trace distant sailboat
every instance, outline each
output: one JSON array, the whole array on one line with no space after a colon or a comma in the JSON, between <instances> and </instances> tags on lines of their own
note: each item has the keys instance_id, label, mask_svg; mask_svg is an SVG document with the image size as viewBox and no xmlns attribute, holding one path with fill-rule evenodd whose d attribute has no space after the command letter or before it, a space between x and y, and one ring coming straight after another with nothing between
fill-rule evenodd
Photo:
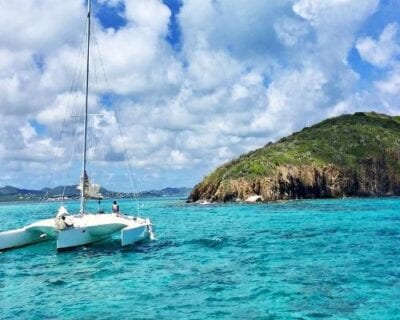
<instances>
[{"instance_id":1,"label":"distant sailboat","mask_svg":"<svg viewBox=\"0 0 400 320\"><path fill-rule=\"evenodd\" d=\"M84 119L83 150L81 179L78 188L80 191L80 210L78 214L70 215L64 206L60 207L55 218L39 221L22 228L10 231L0 232L0 250L16 247L28 245L52 239L56 239L58 250L67 249L96 242L108 238L116 232L120 232L121 242L122 246L130 245L139 241L153 238L152 224L149 219L124 215L118 211L111 213L90 213L86 211L86 201L89 199L101 199L100 185L91 183L86 169L87 163L87 147L88 113L89 73L90 47L91 27L91 0L88 0L87 21L87 45L86 68L85 108Z\"/></svg>"}]
</instances>

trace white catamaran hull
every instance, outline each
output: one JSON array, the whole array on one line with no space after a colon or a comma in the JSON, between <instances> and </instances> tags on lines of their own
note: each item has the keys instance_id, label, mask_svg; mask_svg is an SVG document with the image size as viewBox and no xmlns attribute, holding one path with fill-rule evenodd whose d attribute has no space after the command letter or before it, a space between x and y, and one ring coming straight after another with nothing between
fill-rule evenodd
<instances>
[{"instance_id":1,"label":"white catamaran hull","mask_svg":"<svg viewBox=\"0 0 400 320\"><path fill-rule=\"evenodd\" d=\"M54 239L56 235L56 229L54 219L45 219L47 220L42 220L27 226L19 229L2 232L0 232L0 250L14 248L28 245L49 240Z\"/></svg>"},{"instance_id":2,"label":"white catamaran hull","mask_svg":"<svg viewBox=\"0 0 400 320\"><path fill-rule=\"evenodd\" d=\"M127 246L146 239L152 239L153 235L151 222L147 219L137 218L127 216L112 214L86 214L82 216L69 216L69 221L73 223L70 227L60 230L56 224L55 219L49 219L36 222L23 228L8 231L0 232L0 250L9 249L33 244L49 240L57 239L57 249L61 250L89 244L109 238L115 233L120 231L121 243L122 246Z\"/></svg>"},{"instance_id":3,"label":"white catamaran hull","mask_svg":"<svg viewBox=\"0 0 400 320\"><path fill-rule=\"evenodd\" d=\"M47 236L42 236L42 233L35 231L29 231L24 228L13 230L0 233L0 250L1 250L23 246L40 242L47 240Z\"/></svg>"},{"instance_id":4,"label":"white catamaran hull","mask_svg":"<svg viewBox=\"0 0 400 320\"><path fill-rule=\"evenodd\" d=\"M100 241L108 238L120 230L121 234L121 245L126 246L151 237L151 225L149 221L141 218L134 218L121 215L109 214L86 214L83 216L76 216L72 217L73 227L67 228L58 232L57 241L57 249L60 250L67 249Z\"/></svg>"},{"instance_id":5,"label":"white catamaran hull","mask_svg":"<svg viewBox=\"0 0 400 320\"><path fill-rule=\"evenodd\" d=\"M122 246L126 246L134 243L140 241L147 239L151 239L152 236L151 225L147 224L146 225L142 225L127 227L121 230L121 244Z\"/></svg>"}]
</instances>

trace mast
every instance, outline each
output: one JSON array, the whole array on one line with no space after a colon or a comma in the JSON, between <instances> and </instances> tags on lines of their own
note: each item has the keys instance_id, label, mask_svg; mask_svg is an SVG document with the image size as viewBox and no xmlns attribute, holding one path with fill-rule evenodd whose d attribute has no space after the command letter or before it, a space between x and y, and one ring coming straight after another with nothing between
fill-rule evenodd
<instances>
[{"instance_id":1,"label":"mast","mask_svg":"<svg viewBox=\"0 0 400 320\"><path fill-rule=\"evenodd\" d=\"M89 72L90 50L90 38L91 32L90 34L91 24L91 0L88 0L87 9L87 50L86 73L86 79L85 102L84 127L83 155L82 166L81 182L82 184L80 200L80 213L83 214L85 210L85 194L87 175L86 171L87 151L87 137L88 115L88 102L89 80Z\"/></svg>"}]
</instances>

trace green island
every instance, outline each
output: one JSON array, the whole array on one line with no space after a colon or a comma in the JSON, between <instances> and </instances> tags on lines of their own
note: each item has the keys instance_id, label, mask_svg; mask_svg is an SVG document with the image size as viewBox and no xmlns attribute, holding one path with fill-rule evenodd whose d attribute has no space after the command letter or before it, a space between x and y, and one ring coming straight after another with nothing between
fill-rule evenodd
<instances>
[{"instance_id":1,"label":"green island","mask_svg":"<svg viewBox=\"0 0 400 320\"><path fill-rule=\"evenodd\" d=\"M188 200L189 202L204 201L215 202L238 201L268 201L311 198L334 198L356 196L381 196L400 195L400 117L368 112L358 112L351 115L344 115L326 120L281 139L275 143L269 143L263 147L243 155L219 167L193 188Z\"/></svg>"}]
</instances>

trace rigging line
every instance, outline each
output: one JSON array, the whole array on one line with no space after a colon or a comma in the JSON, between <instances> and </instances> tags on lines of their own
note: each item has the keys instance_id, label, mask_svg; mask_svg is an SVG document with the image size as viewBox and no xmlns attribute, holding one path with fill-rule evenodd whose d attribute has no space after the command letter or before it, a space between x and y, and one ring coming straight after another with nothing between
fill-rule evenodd
<instances>
[{"instance_id":1,"label":"rigging line","mask_svg":"<svg viewBox=\"0 0 400 320\"><path fill-rule=\"evenodd\" d=\"M67 98L66 106L60 132L57 141L56 150L59 150L61 144L65 129L67 120L67 114L68 112L71 108L72 102L74 98L69 95ZM48 180L46 186L48 186L50 181L54 177L55 173L55 166L56 168L58 158L60 157L59 154L56 154L53 159L52 164L50 171L51 174L49 175ZM69 92L72 92L77 77L74 73L74 79ZM75 74L78 67L78 63L75 68L74 72ZM74 95L74 96L76 100L76 95Z\"/></svg>"},{"instance_id":2,"label":"rigging line","mask_svg":"<svg viewBox=\"0 0 400 320\"><path fill-rule=\"evenodd\" d=\"M60 133L59 137L57 141L57 150L60 147L62 139L66 125L67 119L67 114L69 110L72 112L71 105L72 107L73 101L75 98L76 100L76 95L72 94L67 97L67 102L62 124ZM77 62L74 69L73 79L69 92L71 93L73 92L75 87L78 83L78 81L77 81L80 68L79 69L80 64ZM53 161L52 169L51 170L52 174L49 178L49 179L53 177L54 176L55 168L57 163L57 159L58 157L56 156ZM79 57L80 59L81 51L78 55L78 60L76 61L80 61Z\"/></svg>"},{"instance_id":3,"label":"rigging line","mask_svg":"<svg viewBox=\"0 0 400 320\"><path fill-rule=\"evenodd\" d=\"M72 164L74 156L75 156L77 142L77 138L80 125L80 121L82 108L80 108L79 111L79 116L76 122L75 126L73 143L72 148L72 150L69 162L68 163L69 165ZM66 185L64 185L62 195L62 199L64 199L66 189Z\"/></svg>"},{"instance_id":4,"label":"rigging line","mask_svg":"<svg viewBox=\"0 0 400 320\"><path fill-rule=\"evenodd\" d=\"M100 83L99 85L98 67L96 57L93 51L91 60L92 64L92 71L93 69L92 76L94 73L94 88L99 92L101 92ZM91 130L91 139L92 157L94 156L96 151L97 145L96 135L94 130L96 122L94 116L91 120L91 123L93 130ZM92 30L92 34L91 36L92 42L97 43L96 36L96 30L95 26L93 26L91 32ZM96 172L95 166L91 163L89 163L92 174L93 180L96 176Z\"/></svg>"},{"instance_id":5,"label":"rigging line","mask_svg":"<svg viewBox=\"0 0 400 320\"><path fill-rule=\"evenodd\" d=\"M94 40L95 46L97 50L97 53L99 57L100 64L102 69L103 75L105 79L106 84L106 88L110 88L109 82L106 71L105 70L104 64L100 51L100 47L97 41L97 37L95 36L94 36Z\"/></svg>"},{"instance_id":6,"label":"rigging line","mask_svg":"<svg viewBox=\"0 0 400 320\"><path fill-rule=\"evenodd\" d=\"M78 100L79 94L81 93L84 86L84 77L83 66L84 66L82 57L84 57L84 43L85 45L84 39L86 36L86 31L84 31L82 35L81 44L79 55L79 61L81 61L79 68L76 75L76 86L71 86L71 91L75 92L71 99L73 103ZM82 108L78 108L78 113L79 117L75 125L74 132L73 146L70 158L68 165L71 165L73 161L75 155L75 151L77 140L80 115L81 117ZM63 185L62 200L65 198L65 193L67 185L65 184ZM72 117L74 113L74 109L73 111L71 107L71 112L70 117ZM66 171L65 174L66 176Z\"/></svg>"},{"instance_id":7,"label":"rigging line","mask_svg":"<svg viewBox=\"0 0 400 320\"><path fill-rule=\"evenodd\" d=\"M139 217L140 215L140 201L138 195L138 186L133 178L133 172L132 168L125 143L124 142L124 138L122 134L122 129L121 129L119 120L117 115L115 111L114 114L116 121L120 136L122 140L123 141L125 162L126 162L128 168L129 178L132 190L133 190L134 198L136 201L137 209L137 213Z\"/></svg>"},{"instance_id":8,"label":"rigging line","mask_svg":"<svg viewBox=\"0 0 400 320\"><path fill-rule=\"evenodd\" d=\"M85 42L84 40L86 36L86 31L83 31L81 38L81 44L78 56L78 60L77 67L74 73L74 80L71 86L70 92L75 92L70 99L71 101L71 106L78 98L76 94L82 90L77 90L83 88L83 81L84 77L83 68L83 62L82 64L83 59L80 58L84 56L84 46ZM78 120L74 131L73 148L68 166L72 163L75 152L75 148L77 136L79 122ZM67 185L64 183L62 194L62 205L64 202L64 198ZM71 112L70 116L72 117L73 111L71 107ZM66 121L66 115L64 118L64 124ZM79 109L79 114L81 113L81 109Z\"/></svg>"},{"instance_id":9,"label":"rigging line","mask_svg":"<svg viewBox=\"0 0 400 320\"><path fill-rule=\"evenodd\" d=\"M95 89L96 87L99 92L101 89L99 84L99 80L97 70L98 69L97 62L95 58L95 56L93 53L91 61L93 65L93 70L95 81ZM96 34L95 27L93 27L92 30L92 38L96 46L97 43L96 36Z\"/></svg>"},{"instance_id":10,"label":"rigging line","mask_svg":"<svg viewBox=\"0 0 400 320\"><path fill-rule=\"evenodd\" d=\"M97 41L97 33L96 28L93 28L92 33L92 38L95 46L97 50L97 54L101 64L101 61L100 46L98 42ZM93 56L92 60L94 64L94 69L96 84L98 85L98 89L100 89L97 72L97 66L96 64L97 62L94 55ZM106 84L108 84L107 77L108 76L105 76ZM104 71L104 68L103 69Z\"/></svg>"},{"instance_id":11,"label":"rigging line","mask_svg":"<svg viewBox=\"0 0 400 320\"><path fill-rule=\"evenodd\" d=\"M96 157L97 147L99 144L100 139L97 137L95 132L98 130L94 130L96 127L96 121L97 117L95 116L93 117L92 118L92 129L93 127L91 138L92 158L93 161L90 163L92 172L93 179L94 178L98 179L99 177L98 172L99 174L98 166L97 168L94 164L96 160Z\"/></svg>"},{"instance_id":12,"label":"rigging line","mask_svg":"<svg viewBox=\"0 0 400 320\"><path fill-rule=\"evenodd\" d=\"M138 217L140 214L140 202L138 194L139 194L138 183L137 185L136 180L133 179L133 172L132 168L125 143L123 143L124 149L125 162L127 163L128 170L131 189L132 190L134 195L134 199L136 200L137 211ZM109 88L109 83L106 71L104 65L102 57L100 53L99 44L98 44L96 36L93 37L98 54L100 63L106 83L106 87ZM116 112L114 112L114 114L117 124L119 132L119 134L123 141L124 141L122 133L122 130L120 126L120 122L119 120Z\"/></svg>"},{"instance_id":13,"label":"rigging line","mask_svg":"<svg viewBox=\"0 0 400 320\"><path fill-rule=\"evenodd\" d=\"M79 63L81 54L83 53L83 46L84 42L83 41L85 34L83 31L80 42L81 43L74 66L72 79L70 87L68 93L72 93L74 89L75 84L78 83L77 79L78 77L81 63ZM56 150L59 150L66 125L66 120L68 111L73 102L71 102L72 98L68 94L65 106L66 106L60 132L57 141ZM46 182L46 187L48 187L50 182L53 178L55 174L55 169L57 161L59 157L57 151L52 160L51 166L50 173ZM48 190L40 201L38 205L39 207L49 197L49 193Z\"/></svg>"},{"instance_id":14,"label":"rigging line","mask_svg":"<svg viewBox=\"0 0 400 320\"><path fill-rule=\"evenodd\" d=\"M71 155L69 163L72 163L74 157L76 153L77 138L79 133L80 122L82 117L82 112L83 106L81 106L78 110L78 115L77 120L75 126L74 133L73 146ZM83 89L84 85L84 79L83 64L81 64L80 75L80 84L79 88ZM82 92L80 89L74 96L74 101L77 101L79 97L80 99L80 95ZM74 116L74 113L72 109L71 110L71 118L75 117ZM63 194L64 194L66 187L66 185L64 185L64 189Z\"/></svg>"},{"instance_id":15,"label":"rigging line","mask_svg":"<svg viewBox=\"0 0 400 320\"><path fill-rule=\"evenodd\" d=\"M80 125L80 123L82 116L82 110L83 108L82 107L78 109L78 115L76 123L75 122L74 136L71 155L68 164L72 164L74 158L76 153L76 148L78 141L78 137ZM83 71L82 69L81 78L81 88L83 87L84 83L84 76ZM62 196L64 198L67 185L64 185ZM71 117L74 117L72 111L71 109ZM78 100L78 98L75 94L75 100ZM67 174L66 171L65 174Z\"/></svg>"},{"instance_id":16,"label":"rigging line","mask_svg":"<svg viewBox=\"0 0 400 320\"><path fill-rule=\"evenodd\" d=\"M89 161L87 165L88 167L88 171L92 172L91 173L92 179L92 183L95 175L95 171L93 163L94 162L95 146L95 135L94 131L95 125L95 121L94 117L91 117L89 121L90 121L90 126L88 126L92 128L92 130L90 130L90 141L88 150L92 152L89 152L89 158L90 156L92 161Z\"/></svg>"}]
</instances>

